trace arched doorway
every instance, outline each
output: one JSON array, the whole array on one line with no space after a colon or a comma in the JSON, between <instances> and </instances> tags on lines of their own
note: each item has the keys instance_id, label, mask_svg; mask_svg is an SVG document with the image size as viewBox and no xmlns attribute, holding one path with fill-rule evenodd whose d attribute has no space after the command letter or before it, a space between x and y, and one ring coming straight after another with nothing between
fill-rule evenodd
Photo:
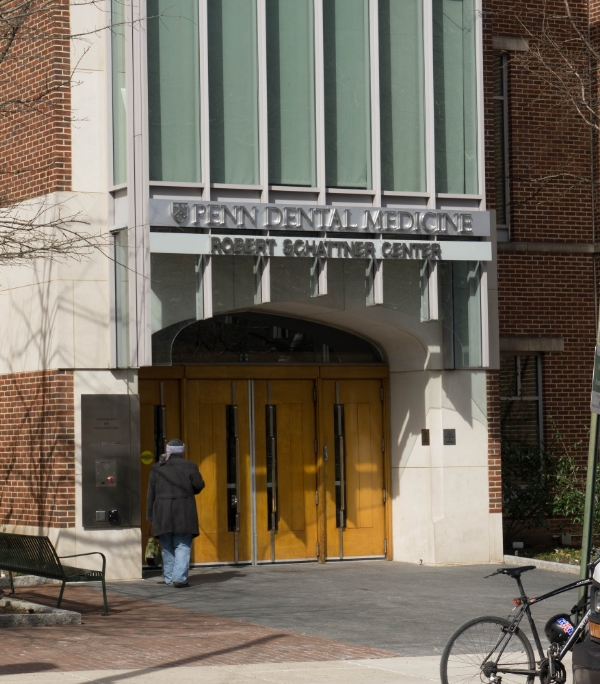
<instances>
[{"instance_id":1,"label":"arched doorway","mask_svg":"<svg viewBox=\"0 0 600 684\"><path fill-rule=\"evenodd\" d=\"M373 343L350 333L310 321L252 312L246 312L178 325L180 329L160 331L153 336L153 347L164 365L140 370L141 426L142 449L157 457L163 450L165 441L177 437L187 443L187 457L197 462L207 485L197 501L202 535L194 541L193 563L249 563L386 556L389 523L386 505L389 475L386 442L387 423L386 406L388 370L381 353ZM144 497L150 465L143 466L142 489Z\"/></svg>"}]
</instances>

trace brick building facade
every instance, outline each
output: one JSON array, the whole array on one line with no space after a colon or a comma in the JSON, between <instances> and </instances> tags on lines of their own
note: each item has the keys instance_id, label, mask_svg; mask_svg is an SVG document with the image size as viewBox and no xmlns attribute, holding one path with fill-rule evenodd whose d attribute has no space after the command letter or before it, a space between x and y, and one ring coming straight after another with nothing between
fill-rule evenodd
<instances>
[{"instance_id":1,"label":"brick building facade","mask_svg":"<svg viewBox=\"0 0 600 684\"><path fill-rule=\"evenodd\" d=\"M497 315L499 297L503 344L545 352L542 368L546 375L554 355L579 353L562 332L539 333L535 275L525 277L519 264L538 256L500 249L498 292L494 235L488 210L496 200L493 135L496 15L489 19L473 0L436 0L412 3L369 0L183 1L156 7L166 15L146 26L140 5L112 0L110 37L100 30L109 15L93 4L67 8L59 3L27 29L29 38L10 46L0 76L17 101L45 92L45 102L19 107L0 120L0 148L7 171L1 178L3 203L41 196L81 216L91 232L107 235L107 246L82 263L72 260L38 263L31 269L0 268L0 313L9 323L0 333L0 384L7 386L4 451L0 451L0 525L6 530L47 533L70 550L105 549L111 577L139 576L143 532L139 524L120 525L106 503L86 510L84 498L97 495L99 466L110 468L117 457L99 458L90 446L111 448L121 442L105 440L84 444L83 405L95 396L125 395L142 406L129 431L142 439L129 453L138 465L158 455L165 439L195 434L199 415L212 412L223 445L232 437L223 411L249 388L253 402L278 378L315 383L310 391L297 385L297 394L316 402L309 466L281 476L295 482L295 501L315 501L319 544L306 543L294 558L343 558L345 533L378 519L356 554L425 563L491 562L502 559L500 446L502 401L500 396ZM232 479L226 450L201 446L190 456L219 475L208 481L203 500L215 502L194 555L196 562L233 562L240 551L229 508L231 500L252 501L242 531L261 520L269 486L257 467L257 447L241 454L249 470ZM344 393L344 372L357 386L369 380L373 406L385 405L385 417L362 421L356 441L362 451L348 498L357 517L346 530L335 478L325 461L340 459L326 428ZM212 253L196 239L214 229L200 218L225 217L221 226L239 240L239 216L269 216L276 205L285 208L285 224L268 239L282 250L254 254L254 237L248 237L248 253ZM241 326L268 319L269 357L252 349L189 351L211 326ZM309 238L339 239L322 264L285 251L284 241L298 241L297 222L330 216ZM528 221L511 208L511 246L532 243ZM241 422L258 441L265 407L257 404ZM204 386L210 376L225 387L208 412ZM115 480L139 497L147 475L143 464L141 482L120 473ZM266 529L248 537L243 562L259 562L256 540ZM419 259L439 233L439 264ZM513 310L527 286L534 301L525 312ZM382 253L363 269L364 241ZM316 349L296 358L298 338L311 340ZM544 376L544 408L548 408L553 378ZM511 328L511 315L517 323L531 317L531 329ZM213 558L209 534L220 535ZM358 514L360 500L373 502L369 509ZM249 487L232 500L231 488ZM416 249L392 245L419 241ZM274 534L269 559L277 559ZM500 35L519 33L502 25ZM313 369L298 369L310 357ZM249 488L258 480L265 492ZM580 202L579 226L586 214Z\"/></svg>"},{"instance_id":2,"label":"brick building facade","mask_svg":"<svg viewBox=\"0 0 600 684\"><path fill-rule=\"evenodd\" d=\"M571 39L570 56L588 77L588 52L565 14L564 2L514 4L500 0L483 3L486 82L486 167L488 207L498 210L498 273L500 349L502 357L500 386L493 390L498 398L514 380L510 374L525 361L534 369L529 374L529 388L537 381L537 416L533 407L521 422L508 419L502 428L505 442L525 441L556 449L560 440L583 467L586 463L589 425L589 396L597 320L597 253L595 180L598 176L596 136L578 113L566 89L561 90L560 79L565 79L573 89L559 48ZM594 35L599 3L569 2L580 36ZM549 534L572 529L576 536L580 529L567 520L553 519L549 532L528 533L530 538L550 542ZM503 415L510 415L519 391L500 400ZM532 424L537 422L540 432L534 436ZM549 45L549 36L556 41L554 49ZM595 98L595 93L587 90L587 96Z\"/></svg>"}]
</instances>

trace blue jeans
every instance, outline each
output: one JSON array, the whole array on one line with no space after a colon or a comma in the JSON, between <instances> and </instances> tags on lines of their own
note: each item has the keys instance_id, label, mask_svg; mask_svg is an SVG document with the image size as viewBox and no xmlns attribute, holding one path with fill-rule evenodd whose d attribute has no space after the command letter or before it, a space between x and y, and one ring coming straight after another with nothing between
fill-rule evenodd
<instances>
[{"instance_id":1,"label":"blue jeans","mask_svg":"<svg viewBox=\"0 0 600 684\"><path fill-rule=\"evenodd\" d=\"M181 534L165 533L160 536L163 564L163 574L166 585L170 585L174 582L187 583L191 551L192 541L192 534Z\"/></svg>"}]
</instances>

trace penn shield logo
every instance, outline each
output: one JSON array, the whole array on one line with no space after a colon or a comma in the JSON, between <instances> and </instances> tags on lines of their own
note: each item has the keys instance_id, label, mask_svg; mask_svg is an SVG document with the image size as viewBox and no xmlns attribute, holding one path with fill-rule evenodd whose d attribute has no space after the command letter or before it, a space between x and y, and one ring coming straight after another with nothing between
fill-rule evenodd
<instances>
[{"instance_id":1,"label":"penn shield logo","mask_svg":"<svg viewBox=\"0 0 600 684\"><path fill-rule=\"evenodd\" d=\"M569 636L574 632L574 628L570 621L562 617L557 619L558 624L563 631Z\"/></svg>"},{"instance_id":2,"label":"penn shield logo","mask_svg":"<svg viewBox=\"0 0 600 684\"><path fill-rule=\"evenodd\" d=\"M189 207L188 203L172 202L171 205L171 214L173 218L176 222L180 224L187 220L189 213Z\"/></svg>"}]
</instances>

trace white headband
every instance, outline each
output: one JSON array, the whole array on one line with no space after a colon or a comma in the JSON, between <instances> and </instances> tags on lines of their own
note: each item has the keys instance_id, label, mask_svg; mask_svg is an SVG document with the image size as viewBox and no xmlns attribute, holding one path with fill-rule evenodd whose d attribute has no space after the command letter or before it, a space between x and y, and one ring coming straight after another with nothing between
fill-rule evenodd
<instances>
[{"instance_id":1,"label":"white headband","mask_svg":"<svg viewBox=\"0 0 600 684\"><path fill-rule=\"evenodd\" d=\"M166 453L170 455L172 454L179 455L183 455L185 450L185 445L168 445L167 443L166 449Z\"/></svg>"}]
</instances>

